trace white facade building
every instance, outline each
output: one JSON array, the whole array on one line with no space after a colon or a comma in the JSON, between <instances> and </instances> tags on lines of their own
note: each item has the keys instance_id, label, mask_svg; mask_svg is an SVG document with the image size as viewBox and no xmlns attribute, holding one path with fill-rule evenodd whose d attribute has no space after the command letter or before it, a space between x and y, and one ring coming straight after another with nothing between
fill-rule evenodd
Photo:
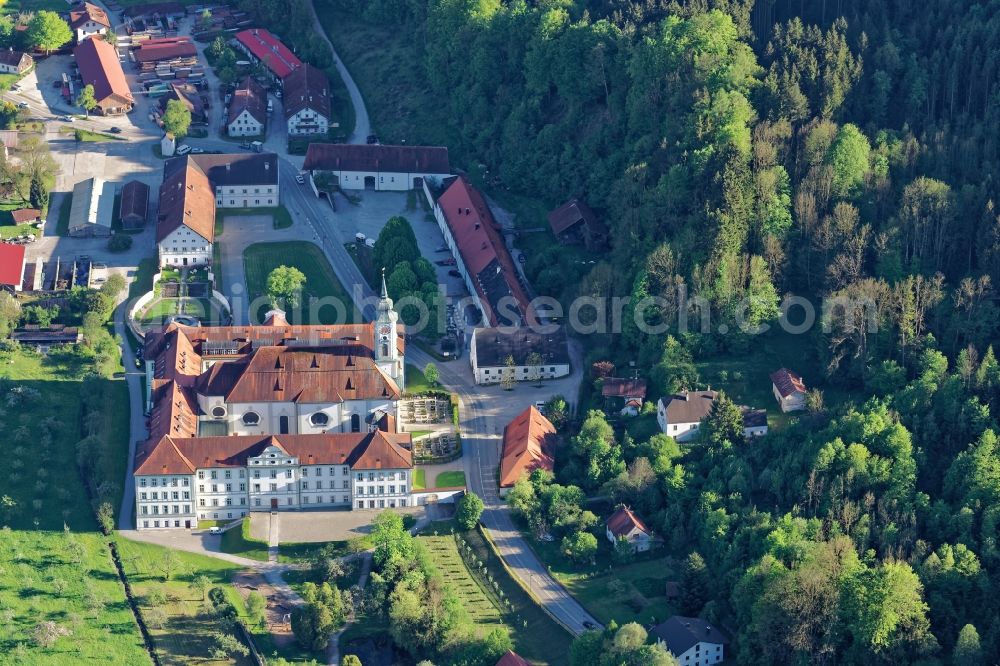
<instances>
[{"instance_id":1,"label":"white facade building","mask_svg":"<svg viewBox=\"0 0 1000 666\"><path fill-rule=\"evenodd\" d=\"M243 109L230 118L227 127L228 135L234 137L255 136L260 136L264 131L264 122L253 115L249 109Z\"/></svg>"},{"instance_id":2,"label":"white facade building","mask_svg":"<svg viewBox=\"0 0 1000 666\"><path fill-rule=\"evenodd\" d=\"M331 112L329 79L324 72L306 62L291 72L282 82L283 92L282 101L288 135L292 137L307 136L319 136L327 134L331 126Z\"/></svg>"},{"instance_id":3,"label":"white facade building","mask_svg":"<svg viewBox=\"0 0 1000 666\"><path fill-rule=\"evenodd\" d=\"M83 6L70 12L70 25L74 32L78 44L91 37L106 34L110 28L110 20L104 9L92 3L84 2Z\"/></svg>"},{"instance_id":4,"label":"white facade building","mask_svg":"<svg viewBox=\"0 0 1000 666\"><path fill-rule=\"evenodd\" d=\"M326 435L246 436L191 438L164 437L139 449L135 470L137 529L194 528L199 520L237 520L252 511L291 510L318 508L386 509L412 506L412 458L409 435L375 431L364 433ZM205 466L195 462L201 457Z\"/></svg>"},{"instance_id":5,"label":"white facade building","mask_svg":"<svg viewBox=\"0 0 1000 666\"><path fill-rule=\"evenodd\" d=\"M439 147L338 144L313 143L308 147L303 169L315 175L319 173L330 175L342 189L389 191L405 191L422 188L426 179L441 181L448 177L450 169L447 148Z\"/></svg>"},{"instance_id":6,"label":"white facade building","mask_svg":"<svg viewBox=\"0 0 1000 666\"><path fill-rule=\"evenodd\" d=\"M672 437L679 442L689 442L697 438L702 420L708 416L718 393L711 390L703 391L685 391L657 400L657 419L661 432ZM743 413L744 435L747 439L766 435L768 431L767 415L765 410L740 407Z\"/></svg>"},{"instance_id":7,"label":"white facade building","mask_svg":"<svg viewBox=\"0 0 1000 666\"><path fill-rule=\"evenodd\" d=\"M539 379L552 379L567 376L570 372L570 361L564 329L558 328L550 333L539 333L529 328L474 328L470 348L470 363L477 384L495 384L503 382L505 376L511 376L514 381L535 381ZM507 358L513 358L513 365L507 366ZM540 361L536 364L530 364L531 360Z\"/></svg>"},{"instance_id":8,"label":"white facade building","mask_svg":"<svg viewBox=\"0 0 1000 666\"><path fill-rule=\"evenodd\" d=\"M158 242L158 249L161 267L174 266L202 266L210 264L212 259L212 241L190 227L181 226L168 233L163 239Z\"/></svg>"},{"instance_id":9,"label":"white facade building","mask_svg":"<svg viewBox=\"0 0 1000 666\"><path fill-rule=\"evenodd\" d=\"M652 628L649 633L650 637L673 654L680 666L711 666L724 660L728 639L717 629L704 619L678 616L673 616L666 621Z\"/></svg>"}]
</instances>

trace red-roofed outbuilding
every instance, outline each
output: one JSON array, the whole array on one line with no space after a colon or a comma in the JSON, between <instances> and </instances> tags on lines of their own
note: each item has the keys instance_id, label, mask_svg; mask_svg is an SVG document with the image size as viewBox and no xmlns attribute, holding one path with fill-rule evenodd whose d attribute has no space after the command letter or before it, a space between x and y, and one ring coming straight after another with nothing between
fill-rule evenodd
<instances>
[{"instance_id":1,"label":"red-roofed outbuilding","mask_svg":"<svg viewBox=\"0 0 1000 666\"><path fill-rule=\"evenodd\" d=\"M255 60L263 63L277 80L283 79L303 64L298 57L270 32L265 29L254 28L240 31L236 33L235 37L239 46L251 57Z\"/></svg>"},{"instance_id":2,"label":"red-roofed outbuilding","mask_svg":"<svg viewBox=\"0 0 1000 666\"><path fill-rule=\"evenodd\" d=\"M0 243L0 288L5 288L21 292L23 280L25 261L25 246L5 243Z\"/></svg>"}]
</instances>

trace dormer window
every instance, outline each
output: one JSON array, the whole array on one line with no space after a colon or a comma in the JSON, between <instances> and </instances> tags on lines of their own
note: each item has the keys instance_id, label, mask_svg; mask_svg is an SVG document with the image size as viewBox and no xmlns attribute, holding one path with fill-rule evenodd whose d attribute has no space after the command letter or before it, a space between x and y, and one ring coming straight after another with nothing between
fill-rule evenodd
<instances>
[{"instance_id":1,"label":"dormer window","mask_svg":"<svg viewBox=\"0 0 1000 666\"><path fill-rule=\"evenodd\" d=\"M260 420L260 416L255 412L249 411L244 414L242 418L243 423L248 426L254 426L259 424Z\"/></svg>"},{"instance_id":2,"label":"dormer window","mask_svg":"<svg viewBox=\"0 0 1000 666\"><path fill-rule=\"evenodd\" d=\"M217 406L212 409L212 416L215 418L224 418L226 415L226 411L225 407L221 406Z\"/></svg>"}]
</instances>

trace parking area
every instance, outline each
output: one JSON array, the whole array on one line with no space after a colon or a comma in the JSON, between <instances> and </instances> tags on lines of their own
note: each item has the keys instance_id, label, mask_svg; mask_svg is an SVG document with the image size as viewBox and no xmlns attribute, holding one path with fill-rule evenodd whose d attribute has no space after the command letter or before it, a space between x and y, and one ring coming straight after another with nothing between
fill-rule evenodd
<instances>
[{"instance_id":1,"label":"parking area","mask_svg":"<svg viewBox=\"0 0 1000 666\"><path fill-rule=\"evenodd\" d=\"M330 510L306 510L294 512L276 512L275 517L278 522L279 542L288 543L343 541L366 535L371 532L371 523L378 514L379 510L345 510L336 511ZM251 512L250 533L253 538L268 542L271 514L264 512ZM419 520L424 513L424 507L409 507L405 509L397 509L398 513L410 515Z\"/></svg>"}]
</instances>

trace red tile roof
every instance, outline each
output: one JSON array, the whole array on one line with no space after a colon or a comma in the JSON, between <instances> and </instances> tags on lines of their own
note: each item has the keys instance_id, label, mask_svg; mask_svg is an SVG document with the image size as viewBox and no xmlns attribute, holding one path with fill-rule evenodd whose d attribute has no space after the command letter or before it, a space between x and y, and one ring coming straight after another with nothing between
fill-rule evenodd
<instances>
[{"instance_id":1,"label":"red tile roof","mask_svg":"<svg viewBox=\"0 0 1000 666\"><path fill-rule=\"evenodd\" d=\"M300 464L310 465L329 464L348 464L354 469L372 470L381 469L412 469L411 436L407 433L394 434L377 431L362 433L339 433L296 435L260 435L193 437L160 436L149 440L137 451L134 469L136 475L165 474L189 474L198 468L246 466L248 458L258 456L269 446L274 446L299 459Z\"/></svg>"},{"instance_id":2,"label":"red tile roof","mask_svg":"<svg viewBox=\"0 0 1000 666\"><path fill-rule=\"evenodd\" d=\"M37 209L20 209L11 212L12 218L15 224L21 224L34 221L40 218L41 214L41 211Z\"/></svg>"},{"instance_id":3,"label":"red tile roof","mask_svg":"<svg viewBox=\"0 0 1000 666\"><path fill-rule=\"evenodd\" d=\"M100 7L91 3L85 2L81 8L70 11L70 25L74 30L82 26L89 20L104 26L110 28L111 24L107 13Z\"/></svg>"},{"instance_id":4,"label":"red tile roof","mask_svg":"<svg viewBox=\"0 0 1000 666\"><path fill-rule=\"evenodd\" d=\"M529 662L511 650L508 650L498 661L495 666L531 666L530 662Z\"/></svg>"},{"instance_id":5,"label":"red tile roof","mask_svg":"<svg viewBox=\"0 0 1000 666\"><path fill-rule=\"evenodd\" d=\"M497 312L500 308L502 299L512 297L522 318L533 320L529 305L530 301L498 226L481 194L464 175L456 178L439 198L437 204L441 209L464 264L485 307L492 326L498 325ZM501 283L497 283L497 276L503 279Z\"/></svg>"},{"instance_id":6,"label":"red tile roof","mask_svg":"<svg viewBox=\"0 0 1000 666\"><path fill-rule=\"evenodd\" d=\"M151 39L141 43L134 53L136 61L140 63L156 62L184 57L194 57L198 54L196 48L190 37L183 36L181 37L174 37Z\"/></svg>"},{"instance_id":7,"label":"red tile roof","mask_svg":"<svg viewBox=\"0 0 1000 666\"><path fill-rule=\"evenodd\" d=\"M303 109L311 109L328 120L331 118L330 90L329 80L325 73L312 65L306 63L289 74L283 81L283 95L282 100L285 118L288 119Z\"/></svg>"},{"instance_id":8,"label":"red tile roof","mask_svg":"<svg viewBox=\"0 0 1000 666\"><path fill-rule=\"evenodd\" d=\"M157 230L157 242L161 242L171 233L182 226L188 227L211 243L214 239L216 203L214 188L205 174L190 161L185 167L166 177L160 188Z\"/></svg>"},{"instance_id":9,"label":"red tile roof","mask_svg":"<svg viewBox=\"0 0 1000 666\"><path fill-rule=\"evenodd\" d=\"M245 111L249 112L251 117L263 125L266 121L266 90L251 77L247 76L234 91L231 103L228 111L227 124L231 124Z\"/></svg>"},{"instance_id":10,"label":"red tile roof","mask_svg":"<svg viewBox=\"0 0 1000 666\"><path fill-rule=\"evenodd\" d=\"M512 487L521 476L529 474L536 469L553 470L554 462L553 450L557 433L553 424L532 405L505 427L500 466L500 487Z\"/></svg>"},{"instance_id":11,"label":"red tile roof","mask_svg":"<svg viewBox=\"0 0 1000 666\"><path fill-rule=\"evenodd\" d=\"M308 147L303 170L416 173L425 174L450 175L448 149L443 147L311 143Z\"/></svg>"},{"instance_id":12,"label":"red tile roof","mask_svg":"<svg viewBox=\"0 0 1000 666\"><path fill-rule=\"evenodd\" d=\"M650 536L651 532L641 519L637 516L628 507L620 507L616 512L611 515L607 521L607 529L615 536L626 536L636 528Z\"/></svg>"},{"instance_id":13,"label":"red tile roof","mask_svg":"<svg viewBox=\"0 0 1000 666\"><path fill-rule=\"evenodd\" d=\"M78 65L83 84L94 86L95 98L101 107L119 107L132 105L134 101L120 63L116 48L103 40L91 37L85 40L74 49L74 56Z\"/></svg>"},{"instance_id":14,"label":"red tile roof","mask_svg":"<svg viewBox=\"0 0 1000 666\"><path fill-rule=\"evenodd\" d=\"M236 33L235 38L250 51L253 56L265 64L278 79L283 79L295 69L301 66L302 62L279 40L267 30L255 28L241 31Z\"/></svg>"},{"instance_id":15,"label":"red tile roof","mask_svg":"<svg viewBox=\"0 0 1000 666\"><path fill-rule=\"evenodd\" d=\"M770 379L783 398L795 393L805 393L807 389L801 377L792 371L785 368L782 368L770 374Z\"/></svg>"},{"instance_id":16,"label":"red tile roof","mask_svg":"<svg viewBox=\"0 0 1000 666\"><path fill-rule=\"evenodd\" d=\"M23 278L25 251L26 248L22 245L17 245L0 242L0 285L15 287L21 286Z\"/></svg>"},{"instance_id":17,"label":"red tile roof","mask_svg":"<svg viewBox=\"0 0 1000 666\"><path fill-rule=\"evenodd\" d=\"M646 381L642 379L618 378L607 378L603 381L602 388L602 397L645 398L646 394Z\"/></svg>"}]
</instances>

